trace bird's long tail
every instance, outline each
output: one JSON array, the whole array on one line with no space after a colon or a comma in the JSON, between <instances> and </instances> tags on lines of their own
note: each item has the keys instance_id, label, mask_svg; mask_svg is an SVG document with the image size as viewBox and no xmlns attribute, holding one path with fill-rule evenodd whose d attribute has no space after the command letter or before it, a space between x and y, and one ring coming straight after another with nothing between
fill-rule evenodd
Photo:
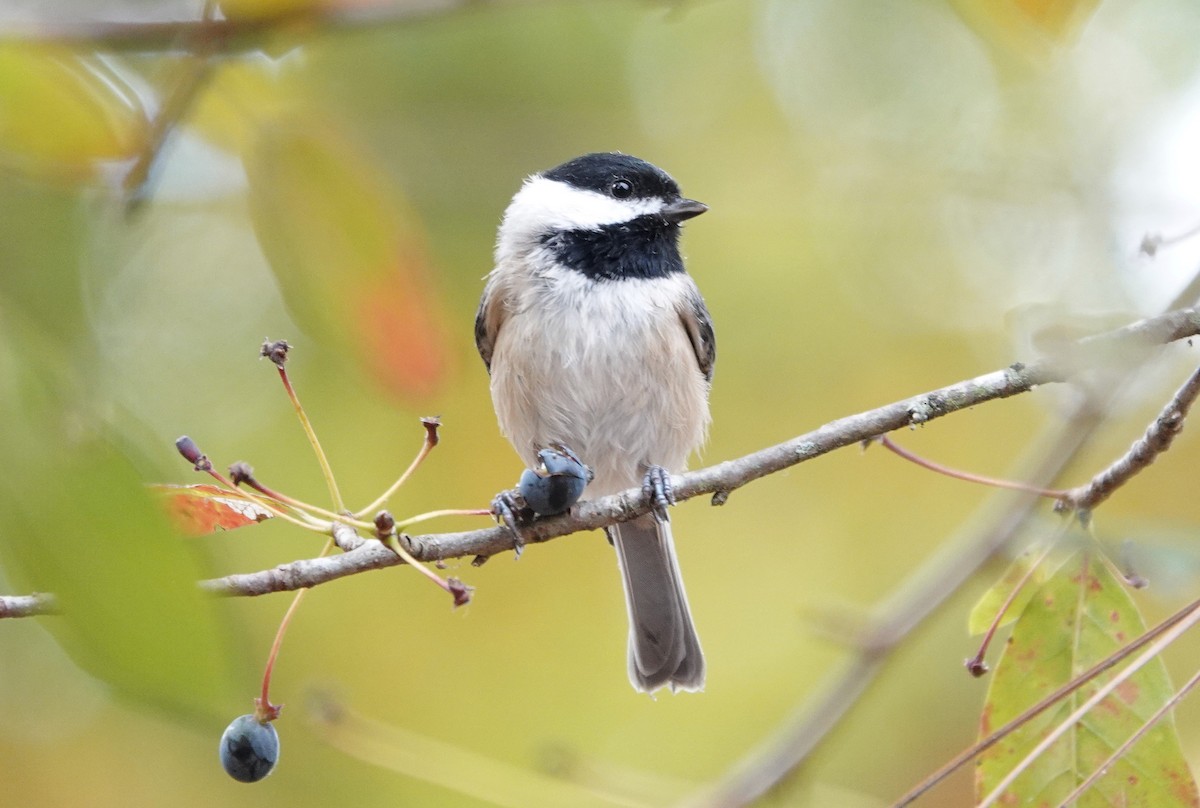
<instances>
[{"instance_id":1,"label":"bird's long tail","mask_svg":"<svg viewBox=\"0 0 1200 808\"><path fill-rule=\"evenodd\" d=\"M628 671L631 682L639 691L652 692L663 686L670 686L672 690L700 691L704 687L705 663L690 612L674 549L670 524L651 513L613 527L612 533L622 574L630 624Z\"/></svg>"}]
</instances>

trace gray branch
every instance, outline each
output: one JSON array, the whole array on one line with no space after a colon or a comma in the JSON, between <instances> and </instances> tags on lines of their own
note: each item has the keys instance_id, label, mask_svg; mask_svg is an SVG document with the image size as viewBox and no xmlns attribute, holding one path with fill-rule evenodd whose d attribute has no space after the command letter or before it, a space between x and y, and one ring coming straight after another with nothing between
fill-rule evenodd
<instances>
[{"instance_id":1,"label":"gray branch","mask_svg":"<svg viewBox=\"0 0 1200 808\"><path fill-rule=\"evenodd\" d=\"M28 595L14 595L0 596L0 619L26 617L51 614L57 614L57 605L52 595L40 593L36 593Z\"/></svg>"},{"instance_id":2,"label":"gray branch","mask_svg":"<svg viewBox=\"0 0 1200 808\"><path fill-rule=\"evenodd\" d=\"M838 449L902 428L916 426L975 405L1024 393L1040 385L1065 382L1081 371L1123 362L1137 364L1156 346L1200 335L1200 311L1190 308L1151 318L1077 342L1068 353L1012 366L835 421L787 441L743 456L671 478L678 501L706 494L713 494L713 504L723 504L732 492L750 482ZM404 563L402 559L378 541L366 541L341 555L296 561L258 572L232 575L201 582L203 589L222 595L253 596L314 586L351 575ZM635 488L594 501L581 503L572 513L536 521L521 532L525 543L539 543L584 530L600 529L649 511L640 489ZM432 561L471 556L481 560L515 548L512 534L499 526L463 532L402 536L405 547L417 560Z\"/></svg>"},{"instance_id":3,"label":"gray branch","mask_svg":"<svg viewBox=\"0 0 1200 808\"><path fill-rule=\"evenodd\" d=\"M358 8L300 9L263 17L231 19L193 19L145 22L141 21L119 22L97 21L74 22L45 21L0 32L0 44L41 42L133 52L163 51L179 48L181 43L219 42L226 51L247 50L261 46L262 40L282 30L296 30L299 25L308 30L322 32L418 22L433 19L466 9L472 5L464 0L430 0L426 2L380 4Z\"/></svg>"},{"instance_id":4,"label":"gray branch","mask_svg":"<svg viewBox=\"0 0 1200 808\"><path fill-rule=\"evenodd\" d=\"M1169 449L1177 435L1181 432L1189 410L1200 393L1200 368L1189 377L1146 430L1142 437L1135 441L1123 456L1095 476L1090 482L1071 491L1062 503L1062 507L1076 510L1084 520L1089 517L1090 511L1106 500L1123 485L1155 461L1158 456Z\"/></svg>"},{"instance_id":5,"label":"gray branch","mask_svg":"<svg viewBox=\"0 0 1200 808\"><path fill-rule=\"evenodd\" d=\"M916 426L975 405L1024 393L1040 385L1065 382L1081 371L1126 362L1136 364L1157 346L1200 335L1200 312L1189 307L1079 341L1068 353L1012 366L835 421L787 441L732 460L672 477L674 492L679 501L711 493L713 505L723 505L733 491L753 481L827 453L902 428ZM199 582L203 589L221 596L254 596L311 587L351 575L403 564L403 560L381 542L359 538L348 526L338 525L334 532L341 555L299 560L256 572L231 575ZM538 520L521 531L524 543L540 543L580 531L600 529L649 511L640 489L633 489L579 505L570 514ZM418 560L430 562L473 555L478 562L516 547L508 529L497 526L469 531L399 537L406 550ZM0 618L50 614L56 609L51 596L38 594L22 596L0 596ZM1195 377L1176 396L1160 418L1161 430L1177 432L1187 408L1181 404L1194 398L1200 379ZM1165 449L1164 435L1150 434L1143 441ZM1078 502L1092 507L1095 503L1081 494ZM1149 465L1143 461L1132 473Z\"/></svg>"}]
</instances>

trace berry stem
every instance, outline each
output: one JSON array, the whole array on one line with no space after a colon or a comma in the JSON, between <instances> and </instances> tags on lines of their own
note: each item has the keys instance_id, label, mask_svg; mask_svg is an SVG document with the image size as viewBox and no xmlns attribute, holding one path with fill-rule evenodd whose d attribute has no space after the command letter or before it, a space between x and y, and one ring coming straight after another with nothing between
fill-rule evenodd
<instances>
[{"instance_id":1,"label":"berry stem","mask_svg":"<svg viewBox=\"0 0 1200 808\"><path fill-rule=\"evenodd\" d=\"M264 671L260 698L256 700L256 708L255 715L258 720L263 723L275 720L279 715L281 707L271 703L269 697L269 688L275 664L285 635L292 619L305 595L310 590L306 588L297 591L281 621L272 644ZM333 546L333 542L330 538L319 556L325 556L330 552Z\"/></svg>"},{"instance_id":2,"label":"berry stem","mask_svg":"<svg viewBox=\"0 0 1200 808\"><path fill-rule=\"evenodd\" d=\"M984 658L1004 617L1019 595L1029 583L1037 569L1041 567L1057 544L1065 529L1065 525L1049 543L1037 559L1033 561L1010 592L992 620L982 640L975 656L967 660L965 664L968 671L977 678L987 674L988 668Z\"/></svg>"},{"instance_id":3,"label":"berry stem","mask_svg":"<svg viewBox=\"0 0 1200 808\"><path fill-rule=\"evenodd\" d=\"M455 606L464 605L469 602L472 589L456 578L444 579L417 560L403 545L403 536L396 534L396 523L391 513L387 511L382 511L374 518L375 534L377 539L418 572L428 578L453 597Z\"/></svg>"},{"instance_id":4,"label":"berry stem","mask_svg":"<svg viewBox=\"0 0 1200 808\"><path fill-rule=\"evenodd\" d=\"M261 483L253 477L248 477L243 480L246 485L264 496L298 510L317 515L323 516L330 520L344 520L345 516L328 509L299 500L272 489ZM356 522L357 526L366 528L370 527L366 522Z\"/></svg>"},{"instance_id":5,"label":"berry stem","mask_svg":"<svg viewBox=\"0 0 1200 808\"><path fill-rule=\"evenodd\" d=\"M438 421L434 418L426 418L421 420L427 430L421 447L416 456L404 472L383 494L370 504L353 514L354 519L363 519L373 512L383 507L386 503L402 486L412 475L439 442L437 431Z\"/></svg>"},{"instance_id":6,"label":"berry stem","mask_svg":"<svg viewBox=\"0 0 1200 808\"><path fill-rule=\"evenodd\" d=\"M328 531L333 520L340 521L359 529L368 530L372 529L373 525L365 521L351 518L347 516L294 498L272 489L263 484L251 475L243 474L240 479L244 484L266 497L308 515L324 517L327 521L320 524L320 530ZM251 497L253 501L258 502L257 498Z\"/></svg>"},{"instance_id":7,"label":"berry stem","mask_svg":"<svg viewBox=\"0 0 1200 808\"><path fill-rule=\"evenodd\" d=\"M491 516L491 509L442 509L431 511L416 515L395 523L396 529L402 529L418 523L438 518L450 516Z\"/></svg>"},{"instance_id":8,"label":"berry stem","mask_svg":"<svg viewBox=\"0 0 1200 808\"><path fill-rule=\"evenodd\" d=\"M328 533L332 524L327 521L323 522L313 517L302 509L285 502L278 503L288 505L301 516L297 516L276 506L276 501L271 498L257 496L238 488L228 481L213 473L228 489L231 496L248 501L270 512L275 516L305 529L321 533Z\"/></svg>"},{"instance_id":9,"label":"berry stem","mask_svg":"<svg viewBox=\"0 0 1200 808\"><path fill-rule=\"evenodd\" d=\"M295 409L297 416L319 462L336 512L344 511L344 504L331 467L308 417L291 383L285 367L279 363L277 370L285 390Z\"/></svg>"},{"instance_id":10,"label":"berry stem","mask_svg":"<svg viewBox=\"0 0 1200 808\"><path fill-rule=\"evenodd\" d=\"M233 497L253 503L279 518L310 530L326 533L331 529L331 522L322 522L306 512L302 505L264 491L265 499L250 493L238 487L236 480L246 480L249 476L249 467L243 463L237 463L229 469L233 480L227 478L215 469L207 456L203 454L193 440L185 435L176 441L176 446L182 456L192 463L196 471L208 474ZM298 517L277 507L275 502L288 506L301 515ZM330 518L338 518L335 514L329 513ZM371 526L359 523L365 527Z\"/></svg>"}]
</instances>

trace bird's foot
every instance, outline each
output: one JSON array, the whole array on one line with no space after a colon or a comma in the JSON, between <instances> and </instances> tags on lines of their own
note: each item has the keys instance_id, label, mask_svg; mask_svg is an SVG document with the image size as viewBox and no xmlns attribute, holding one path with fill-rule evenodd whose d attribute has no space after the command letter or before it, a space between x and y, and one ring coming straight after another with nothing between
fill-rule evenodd
<instances>
[{"instance_id":1,"label":"bird's foot","mask_svg":"<svg viewBox=\"0 0 1200 808\"><path fill-rule=\"evenodd\" d=\"M533 518L533 512L525 502L524 498L515 490L500 491L493 499L490 508L492 514L499 522L507 527L512 537L514 548L515 558L520 558L525 544L525 540L521 533L521 527L529 524Z\"/></svg>"},{"instance_id":2,"label":"bird's foot","mask_svg":"<svg viewBox=\"0 0 1200 808\"><path fill-rule=\"evenodd\" d=\"M655 514L660 521L666 521L668 517L668 508L676 503L672 486L670 473L663 466L653 465L648 468L644 477L642 487L643 495L652 506Z\"/></svg>"}]
</instances>

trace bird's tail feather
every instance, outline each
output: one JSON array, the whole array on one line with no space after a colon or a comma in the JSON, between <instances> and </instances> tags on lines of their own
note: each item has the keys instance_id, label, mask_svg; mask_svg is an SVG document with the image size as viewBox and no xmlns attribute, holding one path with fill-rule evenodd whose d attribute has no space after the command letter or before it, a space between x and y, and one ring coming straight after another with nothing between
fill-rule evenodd
<instances>
[{"instance_id":1,"label":"bird's tail feather","mask_svg":"<svg viewBox=\"0 0 1200 808\"><path fill-rule=\"evenodd\" d=\"M648 514L613 527L612 533L622 574L630 625L629 658L628 663L630 680L639 691L652 692L663 686L670 686L672 690L700 691L704 688L705 664L690 612L674 549L669 521L658 519L654 514Z\"/></svg>"}]
</instances>

